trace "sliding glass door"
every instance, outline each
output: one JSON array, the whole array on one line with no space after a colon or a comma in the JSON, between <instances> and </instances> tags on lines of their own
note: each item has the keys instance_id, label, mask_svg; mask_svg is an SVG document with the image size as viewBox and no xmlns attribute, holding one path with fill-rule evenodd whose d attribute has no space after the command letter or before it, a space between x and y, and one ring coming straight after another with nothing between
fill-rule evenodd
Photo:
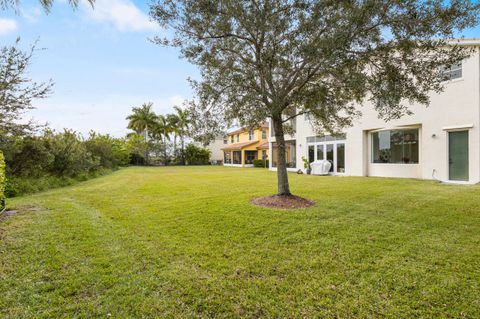
<instances>
[{"instance_id":1,"label":"sliding glass door","mask_svg":"<svg viewBox=\"0 0 480 319\"><path fill-rule=\"evenodd\" d=\"M339 174L345 173L345 140L340 140L338 141L318 142L312 143L308 143L308 157L310 162L321 160L328 160L331 164L330 173Z\"/></svg>"}]
</instances>

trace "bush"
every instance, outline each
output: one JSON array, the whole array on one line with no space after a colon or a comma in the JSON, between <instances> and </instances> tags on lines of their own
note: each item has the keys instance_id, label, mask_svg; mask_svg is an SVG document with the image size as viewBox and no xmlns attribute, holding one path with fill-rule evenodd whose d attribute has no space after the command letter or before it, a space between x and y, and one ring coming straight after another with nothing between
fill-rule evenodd
<instances>
[{"instance_id":1,"label":"bush","mask_svg":"<svg viewBox=\"0 0 480 319\"><path fill-rule=\"evenodd\" d=\"M128 165L130 161L130 154L123 140L110 137L112 136L97 134L94 132L90 132L89 138L85 142L86 150L92 157L92 162L96 166L89 170L95 170L99 168L115 169L120 166Z\"/></svg>"},{"instance_id":2,"label":"bush","mask_svg":"<svg viewBox=\"0 0 480 319\"><path fill-rule=\"evenodd\" d=\"M209 164L210 156L210 152L209 150L198 147L193 144L189 144L185 149L185 157L187 165L207 165Z\"/></svg>"},{"instance_id":3,"label":"bush","mask_svg":"<svg viewBox=\"0 0 480 319\"><path fill-rule=\"evenodd\" d=\"M267 160L260 159L257 159L253 160L253 165L254 167L263 168L268 168L269 166L269 161Z\"/></svg>"},{"instance_id":4,"label":"bush","mask_svg":"<svg viewBox=\"0 0 480 319\"><path fill-rule=\"evenodd\" d=\"M3 153L4 152L0 151L0 211L2 211L5 207L6 203L5 202L5 188L6 184L5 169L5 163Z\"/></svg>"},{"instance_id":5,"label":"bush","mask_svg":"<svg viewBox=\"0 0 480 319\"><path fill-rule=\"evenodd\" d=\"M100 135L92 132L86 140L74 131L68 130L57 132L47 129L40 135L9 136L0 135L0 148L3 152L5 165L5 176L9 178L4 189L7 197L11 197L68 185L76 182L85 180L115 169L120 166L129 165L131 152L127 140L112 137L108 135Z\"/></svg>"},{"instance_id":6,"label":"bush","mask_svg":"<svg viewBox=\"0 0 480 319\"><path fill-rule=\"evenodd\" d=\"M6 187L5 192L6 197L9 198L44 191L51 189L68 186L93 178L103 175L112 171L107 169L100 169L93 172L87 173L82 173L74 177L50 175L46 175L35 177L28 177L24 176L20 177L14 176L9 177Z\"/></svg>"}]
</instances>

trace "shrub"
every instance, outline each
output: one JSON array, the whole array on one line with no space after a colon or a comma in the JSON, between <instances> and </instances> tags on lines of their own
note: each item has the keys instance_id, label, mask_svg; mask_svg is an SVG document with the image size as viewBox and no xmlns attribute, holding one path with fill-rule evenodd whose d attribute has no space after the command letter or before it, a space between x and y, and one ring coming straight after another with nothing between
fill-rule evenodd
<instances>
[{"instance_id":1,"label":"shrub","mask_svg":"<svg viewBox=\"0 0 480 319\"><path fill-rule=\"evenodd\" d=\"M207 165L209 164L210 156L210 152L209 150L198 147L193 144L189 144L185 149L185 160L186 158L187 165Z\"/></svg>"},{"instance_id":2,"label":"shrub","mask_svg":"<svg viewBox=\"0 0 480 319\"><path fill-rule=\"evenodd\" d=\"M5 169L5 163L3 153L4 152L0 151L0 211L2 211L5 207L6 203L5 202L5 188L6 184Z\"/></svg>"},{"instance_id":3,"label":"shrub","mask_svg":"<svg viewBox=\"0 0 480 319\"><path fill-rule=\"evenodd\" d=\"M112 138L111 136L98 134L94 132L90 132L89 138L85 142L86 150L92 157L92 162L97 167L93 167L93 171L101 168L107 168L112 169L126 165L130 162L130 153L122 139Z\"/></svg>"},{"instance_id":4,"label":"shrub","mask_svg":"<svg viewBox=\"0 0 480 319\"><path fill-rule=\"evenodd\" d=\"M108 135L101 135L93 133L86 140L74 131L68 130L57 132L47 129L40 135L9 136L0 135L0 149L4 153L5 175L8 179L8 183L2 189L7 197L11 197L68 185L78 181L82 181L125 165L129 164L131 151L125 139L114 138Z\"/></svg>"},{"instance_id":5,"label":"shrub","mask_svg":"<svg viewBox=\"0 0 480 319\"><path fill-rule=\"evenodd\" d=\"M253 163L254 167L264 168L268 168L269 166L269 161L267 160L260 159L257 159L253 160Z\"/></svg>"}]
</instances>

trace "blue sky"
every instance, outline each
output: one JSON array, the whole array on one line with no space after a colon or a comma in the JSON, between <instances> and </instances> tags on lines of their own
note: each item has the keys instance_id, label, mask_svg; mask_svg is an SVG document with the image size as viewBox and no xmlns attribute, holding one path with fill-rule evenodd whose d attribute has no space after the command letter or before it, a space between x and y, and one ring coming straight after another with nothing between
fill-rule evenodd
<instances>
[{"instance_id":1,"label":"blue sky","mask_svg":"<svg viewBox=\"0 0 480 319\"><path fill-rule=\"evenodd\" d=\"M0 11L0 45L11 45L19 35L25 47L38 40L38 48L46 48L35 53L29 76L37 81L55 80L54 94L46 100L35 101L34 105L37 109L27 114L41 123L48 122L54 129L72 128L84 134L92 129L98 132L121 136L127 132L125 118L133 107L149 101L153 102L156 112L164 114L170 112L174 105L180 105L184 99L190 98L192 93L187 81L188 77L198 78L198 72L195 67L180 59L176 50L155 45L148 41L149 37L163 33L148 17L148 1L130 0L97 0L94 10L84 2L75 11L63 0L56 0L50 14L46 15L38 4L38 0L23 0L18 11ZM464 37L480 37L480 27L463 32Z\"/></svg>"},{"instance_id":2,"label":"blue sky","mask_svg":"<svg viewBox=\"0 0 480 319\"><path fill-rule=\"evenodd\" d=\"M17 13L13 11L0 11L0 45L11 45L19 35L23 46L27 47L38 39L38 48L45 48L35 53L29 76L38 82L51 79L55 82L54 93L48 99L35 101L36 109L27 115L42 123L48 122L54 129L72 128L86 135L90 129L104 133L121 136L127 132L125 118L133 107L149 101L154 102L154 108L159 113L169 113L175 105L180 105L184 99L191 97L192 92L186 78L199 76L195 67L180 59L176 50L155 45L148 41L149 37L162 32L155 23L148 20L148 1L114 0L98 0L94 11L84 3L75 11L65 1L56 0L50 14L46 15L39 5L37 0L23 0Z\"/></svg>"}]
</instances>

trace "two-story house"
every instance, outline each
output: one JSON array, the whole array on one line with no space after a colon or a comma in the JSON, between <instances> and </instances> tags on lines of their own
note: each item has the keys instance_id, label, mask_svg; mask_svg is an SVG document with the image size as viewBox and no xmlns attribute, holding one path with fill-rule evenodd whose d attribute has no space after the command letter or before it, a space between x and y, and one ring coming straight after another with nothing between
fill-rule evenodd
<instances>
[{"instance_id":1,"label":"two-story house","mask_svg":"<svg viewBox=\"0 0 480 319\"><path fill-rule=\"evenodd\" d=\"M355 120L354 125L345 129L342 133L336 136L317 134L307 114L296 117L296 132L291 136L286 136L287 144L287 159L292 170L304 169L302 156L312 162L316 160L327 160L331 162L331 174L361 176L398 177L408 178L431 179L447 182L474 184L480 182L480 39L461 39L458 44L474 48L474 54L457 65L445 70L445 75L448 79L445 83L445 90L441 93L431 93L429 107L415 103L410 109L414 113L388 122L379 119L377 113L368 101L357 106L362 113L361 117ZM270 142L270 169L274 170L276 166L276 152L275 139L271 133Z\"/></svg>"},{"instance_id":2,"label":"two-story house","mask_svg":"<svg viewBox=\"0 0 480 319\"><path fill-rule=\"evenodd\" d=\"M224 157L223 164L227 166L252 167L254 159L268 159L269 153L268 148L269 150L268 137L269 127L268 123L265 122L254 128L242 128L234 131L227 134L227 136L224 140L224 147L222 148Z\"/></svg>"}]
</instances>

